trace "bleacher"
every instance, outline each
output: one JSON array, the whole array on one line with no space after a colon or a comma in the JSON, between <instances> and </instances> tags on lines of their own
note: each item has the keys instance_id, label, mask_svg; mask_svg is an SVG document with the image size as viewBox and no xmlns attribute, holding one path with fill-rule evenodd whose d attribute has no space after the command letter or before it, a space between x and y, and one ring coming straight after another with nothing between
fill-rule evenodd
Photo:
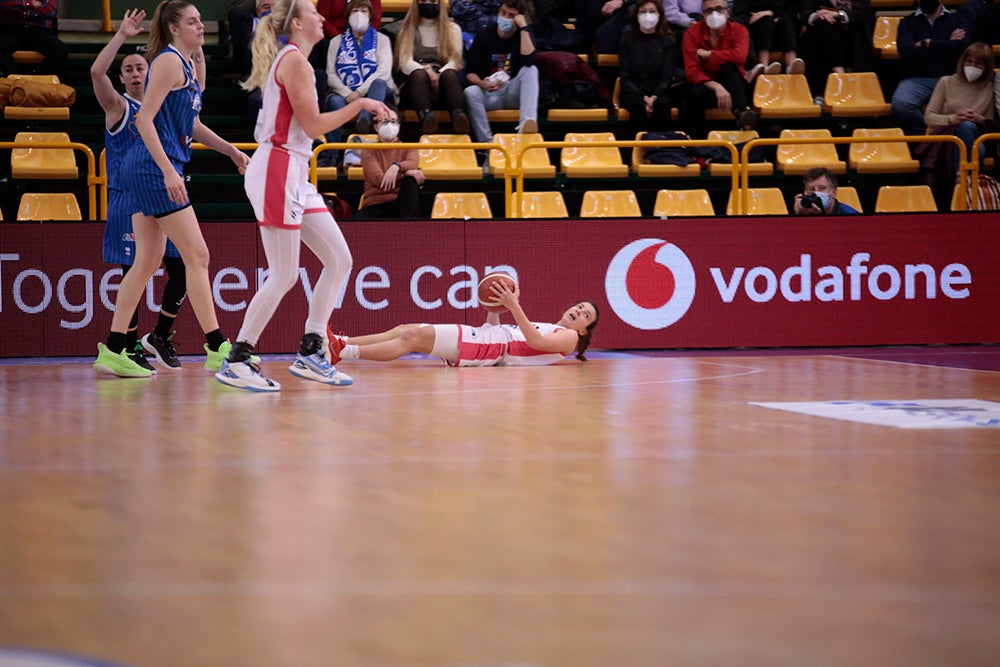
<instances>
[{"instance_id":1,"label":"bleacher","mask_svg":"<svg viewBox=\"0 0 1000 667\"><path fill-rule=\"evenodd\" d=\"M454 136L420 137L417 123L404 121L400 139L421 144L421 164L431 174L422 191L422 210L431 217L437 193L483 193L492 216L503 216L510 200L512 214L533 215L534 210L554 210L582 217L594 214L596 192L620 191L633 200L641 216L669 216L663 192L696 192L701 211L743 212L732 196L736 188L780 193L786 205L801 188L801 173L816 163L840 173L841 186L855 194L863 212L877 211L881 187L922 185L922 180L899 137L880 142L872 140L895 134L887 105L899 76L894 44L895 19L908 9L894 0L873 2L880 16L872 46L876 60L876 72L830 76L823 108L813 105L801 75L760 76L755 84L754 104L762 116L754 134L736 137L733 119L728 113L710 112L709 123L714 142L764 141L765 160L747 164L745 176L736 164L720 162L682 166L646 164L623 109L551 110L539 114L539 134L529 138L516 136L517 112L490 112L496 140L512 157L529 141L545 143L527 152L522 174L505 163L501 150L492 150L485 162L470 149L442 148L443 142L454 143ZM61 35L72 49L66 83L76 88L76 100L68 116L6 117L0 120L0 142L12 142L19 133L65 132L69 140L88 147L97 165L103 145L103 117L90 84L89 66L111 33L100 32L96 21L78 21ZM225 138L236 143L253 142L229 47L220 37L219 22L206 22L208 79L203 105L202 122ZM228 159L209 151L197 150L187 171L189 192L202 221L251 219L251 210L243 191L243 182ZM11 172L12 148L0 148L0 179L7 185L0 196L0 215L9 220L16 219L24 193L73 193L86 220L94 186L101 186L100 172L89 173L87 151L73 149L77 175L26 176ZM363 189L359 169L318 169L313 175L321 192L335 193L356 209ZM619 72L616 54L583 54L611 91L616 89ZM384 22L401 18L410 2L383 2ZM542 192L558 192L561 201L555 209L529 206ZM828 144L788 144L791 139L817 133L833 140ZM144 47L144 36L129 43L120 53ZM519 205L509 199L511 192L524 192ZM22 63L28 73L33 65L29 58ZM744 198L750 206L758 197ZM599 144L615 140L623 145Z\"/></svg>"}]
</instances>

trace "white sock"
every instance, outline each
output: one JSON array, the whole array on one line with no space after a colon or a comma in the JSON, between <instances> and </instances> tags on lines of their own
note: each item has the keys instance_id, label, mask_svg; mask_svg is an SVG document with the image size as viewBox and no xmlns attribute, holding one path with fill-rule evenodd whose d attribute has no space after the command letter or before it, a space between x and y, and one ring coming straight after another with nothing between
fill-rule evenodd
<instances>
[{"instance_id":1,"label":"white sock","mask_svg":"<svg viewBox=\"0 0 1000 667\"><path fill-rule=\"evenodd\" d=\"M339 354L342 359L346 359L351 360L360 358L360 347L357 345L347 344Z\"/></svg>"}]
</instances>

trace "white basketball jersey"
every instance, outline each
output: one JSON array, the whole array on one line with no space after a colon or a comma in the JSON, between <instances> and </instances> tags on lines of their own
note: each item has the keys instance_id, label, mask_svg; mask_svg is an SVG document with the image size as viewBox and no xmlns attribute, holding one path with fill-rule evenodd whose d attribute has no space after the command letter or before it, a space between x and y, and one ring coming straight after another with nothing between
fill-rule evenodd
<instances>
[{"instance_id":1,"label":"white basketball jersey","mask_svg":"<svg viewBox=\"0 0 1000 667\"><path fill-rule=\"evenodd\" d=\"M279 51L273 62L262 92L262 107L260 111L254 133L255 139L261 148L272 146L308 161L312 152L312 138L305 132L293 113L287 90L276 81L275 74L281 59L293 50L300 51L296 45L288 44ZM308 86L315 98L315 86Z\"/></svg>"},{"instance_id":2,"label":"white basketball jersey","mask_svg":"<svg viewBox=\"0 0 1000 667\"><path fill-rule=\"evenodd\" d=\"M518 326L504 325L509 327L510 340L502 364L509 366L540 366L552 364L564 359L566 355L560 353L539 351L532 348L527 344L525 336ZM531 323L543 336L549 335L564 328L550 323Z\"/></svg>"}]
</instances>

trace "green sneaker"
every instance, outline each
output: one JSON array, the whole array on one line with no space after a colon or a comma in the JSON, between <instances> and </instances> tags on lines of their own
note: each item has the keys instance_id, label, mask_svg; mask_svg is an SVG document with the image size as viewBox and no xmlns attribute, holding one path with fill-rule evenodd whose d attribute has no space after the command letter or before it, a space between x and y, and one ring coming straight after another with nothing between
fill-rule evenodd
<instances>
[{"instance_id":1,"label":"green sneaker","mask_svg":"<svg viewBox=\"0 0 1000 667\"><path fill-rule=\"evenodd\" d=\"M227 340L222 343L217 351L210 351L207 342L204 346L206 354L206 361L204 365L205 369L213 372L217 372L221 369L222 363L228 356L233 345ZM259 365L261 361L260 357L256 355L251 355L249 363Z\"/></svg>"},{"instance_id":2,"label":"green sneaker","mask_svg":"<svg viewBox=\"0 0 1000 667\"><path fill-rule=\"evenodd\" d=\"M150 377L154 373L143 368L130 358L126 350L116 355L102 343L98 343L99 354L93 365L96 372L126 378L141 378Z\"/></svg>"}]
</instances>

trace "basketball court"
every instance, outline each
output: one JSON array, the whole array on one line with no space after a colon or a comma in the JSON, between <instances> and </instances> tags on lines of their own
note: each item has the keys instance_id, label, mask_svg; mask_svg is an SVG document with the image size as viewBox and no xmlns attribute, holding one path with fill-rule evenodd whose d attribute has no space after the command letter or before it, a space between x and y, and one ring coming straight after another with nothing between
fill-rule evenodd
<instances>
[{"instance_id":1,"label":"basketball court","mask_svg":"<svg viewBox=\"0 0 1000 667\"><path fill-rule=\"evenodd\" d=\"M392 363L344 362L339 367L357 380L351 388L326 387L289 376L288 357L265 356L264 370L284 384L279 395L257 395L221 386L189 356L182 372L139 381L97 377L88 359L0 361L0 644L94 662L133 666L220 665L510 666L707 665L989 665L1000 651L1000 349L992 346L719 351L595 352L588 364L568 361L546 368L451 369L419 355Z\"/></svg>"}]
</instances>

